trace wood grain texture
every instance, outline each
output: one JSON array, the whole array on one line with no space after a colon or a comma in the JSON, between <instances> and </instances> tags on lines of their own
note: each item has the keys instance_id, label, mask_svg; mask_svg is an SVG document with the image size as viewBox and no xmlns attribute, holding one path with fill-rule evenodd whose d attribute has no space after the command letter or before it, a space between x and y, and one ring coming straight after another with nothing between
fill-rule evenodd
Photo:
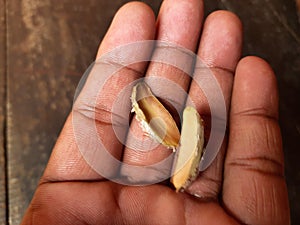
<instances>
[{"instance_id":1,"label":"wood grain texture","mask_svg":"<svg viewBox=\"0 0 300 225\"><path fill-rule=\"evenodd\" d=\"M6 190L5 186L6 178L5 173L6 169L5 158L5 112L6 101L5 103L6 79L6 29L5 6L5 0L0 0L0 225L6 224Z\"/></svg>"}]
</instances>

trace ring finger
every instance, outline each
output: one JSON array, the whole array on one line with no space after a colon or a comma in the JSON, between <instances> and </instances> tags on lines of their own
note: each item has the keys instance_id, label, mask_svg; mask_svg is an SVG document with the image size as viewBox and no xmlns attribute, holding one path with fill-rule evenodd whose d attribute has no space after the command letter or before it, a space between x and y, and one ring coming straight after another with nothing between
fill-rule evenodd
<instances>
[{"instance_id":1,"label":"ring finger","mask_svg":"<svg viewBox=\"0 0 300 225\"><path fill-rule=\"evenodd\" d=\"M201 39L198 51L198 55L207 68L203 68L197 64L195 68L194 81L200 79L208 69L214 75L220 86L225 101L227 114L230 105L230 101L233 82L233 75L241 54L242 38L242 30L240 20L232 13L225 11L218 11L209 15L205 22ZM225 138L218 154L210 166L205 171L201 172L197 179L187 190L191 194L205 199L210 198L215 199L220 191L222 180L224 158L226 151L227 141L225 134ZM204 95L213 95L216 90L212 90L208 93L204 93L198 85L193 81L189 92L189 96L196 106L197 110L204 120L205 128L205 139L207 140L213 132L220 132L210 130L211 112L207 99Z\"/></svg>"}]
</instances>

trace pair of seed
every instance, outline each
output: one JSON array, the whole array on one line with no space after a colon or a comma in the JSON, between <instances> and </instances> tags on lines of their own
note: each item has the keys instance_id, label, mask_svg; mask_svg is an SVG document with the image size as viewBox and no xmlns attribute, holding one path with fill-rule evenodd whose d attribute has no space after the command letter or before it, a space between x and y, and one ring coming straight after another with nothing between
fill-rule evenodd
<instances>
[{"instance_id":1,"label":"pair of seed","mask_svg":"<svg viewBox=\"0 0 300 225\"><path fill-rule=\"evenodd\" d=\"M141 82L136 85L133 88L131 99L132 103L132 111L136 113L136 117L140 124L144 132L158 142L176 152L173 168L171 180L177 191L187 188L196 178L198 174L198 168L202 154L204 142L204 128L202 120L196 109L190 106L186 107L183 112L183 118L181 132L180 132L172 116L159 100L154 96L149 86L145 82Z\"/></svg>"}]
</instances>

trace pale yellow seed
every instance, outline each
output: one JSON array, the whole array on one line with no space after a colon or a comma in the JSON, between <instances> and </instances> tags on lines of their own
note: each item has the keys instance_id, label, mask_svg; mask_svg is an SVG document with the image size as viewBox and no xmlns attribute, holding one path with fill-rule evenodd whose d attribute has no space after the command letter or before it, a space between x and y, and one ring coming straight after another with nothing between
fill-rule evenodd
<instances>
[{"instance_id":1,"label":"pale yellow seed","mask_svg":"<svg viewBox=\"0 0 300 225\"><path fill-rule=\"evenodd\" d=\"M173 174L171 181L176 189L177 191L187 188L193 180L195 180L198 174L198 169L202 154L204 141L204 129L202 120L196 109L192 107L186 107L183 113L183 120L181 134L180 142L180 146L176 154L176 155L173 167Z\"/></svg>"}]
</instances>

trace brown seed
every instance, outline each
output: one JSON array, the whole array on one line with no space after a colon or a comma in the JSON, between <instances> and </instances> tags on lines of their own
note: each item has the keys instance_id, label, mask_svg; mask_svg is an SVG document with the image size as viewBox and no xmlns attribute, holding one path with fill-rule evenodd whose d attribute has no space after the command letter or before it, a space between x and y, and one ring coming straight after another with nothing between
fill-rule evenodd
<instances>
[{"instance_id":1,"label":"brown seed","mask_svg":"<svg viewBox=\"0 0 300 225\"><path fill-rule=\"evenodd\" d=\"M132 93L131 99L133 108L132 111L136 113L136 117L140 124L144 132L163 145L174 150L178 146L180 137L180 133L175 122L173 118L166 108L162 104L153 94L149 86L145 82L141 82L134 86Z\"/></svg>"}]
</instances>

